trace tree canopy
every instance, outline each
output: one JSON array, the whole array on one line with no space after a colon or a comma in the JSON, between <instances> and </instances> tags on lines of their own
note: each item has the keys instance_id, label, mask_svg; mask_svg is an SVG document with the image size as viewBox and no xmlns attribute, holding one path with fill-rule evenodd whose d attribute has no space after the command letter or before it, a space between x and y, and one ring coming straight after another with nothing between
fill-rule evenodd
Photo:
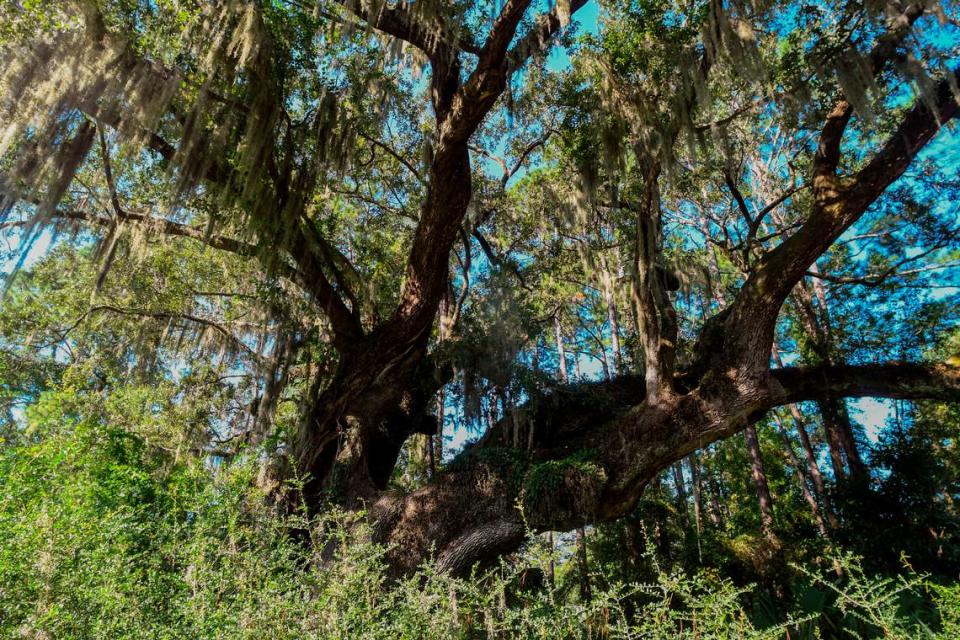
<instances>
[{"instance_id":1,"label":"tree canopy","mask_svg":"<svg viewBox=\"0 0 960 640\"><path fill-rule=\"evenodd\" d=\"M902 506L901 539L914 535L902 512L953 498L960 373L957 115L960 111L960 12L955 1L593 0L470 2L331 0L71 0L58 3L4 1L0 8L0 233L5 241L0 336L0 400L3 447L36 446L32 423L101 421L173 456L193 457L215 467L250 464L264 503L288 514L361 513L393 579L412 575L426 562L457 576L494 564L541 533L596 528L600 555L610 527L660 516L665 477L695 531L738 517L720 504L737 493L757 502L746 517L774 556L782 554L787 516L775 506L789 493L824 544L837 545L885 499ZM724 468L749 469L748 491L724 490ZM52 420L50 394L72 398ZM928 484L915 469L929 460Z\"/></svg>"}]
</instances>

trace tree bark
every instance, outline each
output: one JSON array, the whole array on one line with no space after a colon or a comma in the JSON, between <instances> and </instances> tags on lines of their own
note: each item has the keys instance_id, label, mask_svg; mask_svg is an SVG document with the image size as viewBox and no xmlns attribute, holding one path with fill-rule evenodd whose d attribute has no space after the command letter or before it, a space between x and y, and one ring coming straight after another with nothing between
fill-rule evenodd
<instances>
[{"instance_id":1,"label":"tree bark","mask_svg":"<svg viewBox=\"0 0 960 640\"><path fill-rule=\"evenodd\" d=\"M581 602L592 602L592 592L587 551L586 532L584 527L581 526L576 529L576 549L579 584Z\"/></svg>"},{"instance_id":2,"label":"tree bark","mask_svg":"<svg viewBox=\"0 0 960 640\"><path fill-rule=\"evenodd\" d=\"M744 436L751 463L751 477L757 494L762 532L770 539L776 538L774 531L773 502L762 460L758 437L755 426L751 424L744 429Z\"/></svg>"},{"instance_id":3,"label":"tree bark","mask_svg":"<svg viewBox=\"0 0 960 640\"><path fill-rule=\"evenodd\" d=\"M775 418L775 422L784 442L784 452L789 462L793 468L796 480L804 498L810 508L819 531L825 540L831 540L831 535L821 511L820 505L810 488L807 477L802 464L793 449L793 445L779 418Z\"/></svg>"},{"instance_id":4,"label":"tree bark","mask_svg":"<svg viewBox=\"0 0 960 640\"><path fill-rule=\"evenodd\" d=\"M587 383L561 388L532 406L528 418L535 423L537 436L531 453L502 446L502 430L508 428L503 419L477 443L460 454L434 482L408 495L381 494L370 506L379 541L391 545L387 557L398 572L412 571L434 550L439 566L452 571L466 571L476 563L492 562L499 554L517 548L529 531L570 530L584 524L613 520L633 511L647 483L665 469L698 448L743 430L771 407L808 398L814 393L883 394L907 398L929 397L946 400L960 400L960 369L941 366L894 366L843 367L841 371L791 368L773 371L765 388L738 387L722 379L706 381L695 392L651 405L644 401L643 383L639 379L619 377L609 382Z\"/></svg>"},{"instance_id":5,"label":"tree bark","mask_svg":"<svg viewBox=\"0 0 960 640\"><path fill-rule=\"evenodd\" d=\"M569 381L569 377L566 358L562 328L558 313L554 317L554 324L556 348L558 356L559 376L561 381L565 383Z\"/></svg>"},{"instance_id":6,"label":"tree bark","mask_svg":"<svg viewBox=\"0 0 960 640\"><path fill-rule=\"evenodd\" d=\"M704 510L702 495L703 493L698 460L696 452L692 452L687 458L687 462L689 466L691 475L691 482L693 497L695 523L698 534L702 529L702 517ZM713 522L714 525L719 525L719 520Z\"/></svg>"}]
</instances>

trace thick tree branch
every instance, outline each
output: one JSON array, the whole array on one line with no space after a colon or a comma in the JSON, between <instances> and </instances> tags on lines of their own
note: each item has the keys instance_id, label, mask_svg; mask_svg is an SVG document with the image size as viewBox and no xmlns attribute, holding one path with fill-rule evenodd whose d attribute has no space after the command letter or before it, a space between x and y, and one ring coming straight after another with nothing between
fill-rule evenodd
<instances>
[{"instance_id":1,"label":"thick tree branch","mask_svg":"<svg viewBox=\"0 0 960 640\"><path fill-rule=\"evenodd\" d=\"M744 290L779 273L778 282L767 294L774 300L782 301L809 266L849 225L853 223L893 180L903 172L913 155L900 166L889 166L887 173L891 177L878 188L857 198L847 194L848 186L835 175L841 159L841 146L846 129L854 112L849 101L841 98L827 116L813 161L812 180L814 207L812 214L802 228L762 260L764 265ZM909 32L914 22L923 16L926 2L913 2L903 9L900 15L890 23L887 32L879 38L870 55L871 69L875 75L881 71ZM919 129L922 125L907 122L912 119L929 120L929 114L924 114L922 106L918 105L912 113L920 112L905 119L893 140L902 138L904 127ZM797 264L784 271L784 258L793 253L806 262L802 269ZM927 143L932 135L925 136L915 136L914 152ZM884 162L882 150L872 162ZM801 251L799 245L805 244L807 251Z\"/></svg>"},{"instance_id":2,"label":"thick tree branch","mask_svg":"<svg viewBox=\"0 0 960 640\"><path fill-rule=\"evenodd\" d=\"M531 0L508 0L494 24L480 52L477 65L470 77L457 92L451 103L451 117L444 124L440 137L453 142L465 142L471 135L506 87L507 79L512 71L520 65L536 50L541 50L566 23L561 18L556 6L548 13L539 17L531 32L522 37L512 50L508 51L508 47L515 37L518 26L530 4ZM570 10L567 17L582 7L587 0L575 0L568 5Z\"/></svg>"},{"instance_id":3,"label":"thick tree branch","mask_svg":"<svg viewBox=\"0 0 960 640\"><path fill-rule=\"evenodd\" d=\"M273 255L267 256L260 246L225 236L208 233L202 229L164 219L126 211L120 209L117 218L107 218L78 210L61 210L54 213L53 218L76 221L109 228L115 226L118 220L143 226L153 232L165 235L189 238L216 249L225 251L241 256L268 260L266 266L277 274L294 282L316 298L319 305L324 308L334 328L335 342L347 348L361 333L359 321L342 302L323 272L315 256L303 246L304 240L292 242L289 250L299 266L295 268L279 260ZM12 226L17 223L7 223L3 226Z\"/></svg>"},{"instance_id":4,"label":"thick tree branch","mask_svg":"<svg viewBox=\"0 0 960 640\"><path fill-rule=\"evenodd\" d=\"M815 192L822 187L830 191L835 188L833 181L840 159L840 150L845 131L853 114L853 110L849 99L839 99L829 114L821 131L820 140L813 164L814 187ZM888 63L910 31L913 24L922 16L926 9L926 2L911 2L902 10L901 14L891 21L886 32L878 39L869 56L871 70L874 75L879 74Z\"/></svg>"},{"instance_id":5,"label":"thick tree branch","mask_svg":"<svg viewBox=\"0 0 960 640\"><path fill-rule=\"evenodd\" d=\"M507 0L491 29L481 49L476 67L464 84L452 94L448 110L442 114L440 133L440 144L446 146L465 144L505 89L508 74L505 62L506 51L531 0Z\"/></svg>"},{"instance_id":6,"label":"thick tree branch","mask_svg":"<svg viewBox=\"0 0 960 640\"><path fill-rule=\"evenodd\" d=\"M425 339L445 290L450 251L456 239L472 195L472 184L468 140L505 89L508 74L506 57L508 48L531 0L509 0L502 9L481 49L476 67L464 84L458 87L459 62L434 61L434 103L437 114L438 132L433 160L427 178L427 191L413 240L399 305L390 326L383 331L396 337L392 341L411 345Z\"/></svg>"},{"instance_id":7,"label":"thick tree branch","mask_svg":"<svg viewBox=\"0 0 960 640\"><path fill-rule=\"evenodd\" d=\"M776 405L828 398L853 397L872 397L914 400L926 399L960 403L960 367L943 364L924 364L905 362L892 362L880 364L858 365L839 365L775 369L770 373L783 389L772 393L771 401Z\"/></svg>"},{"instance_id":8,"label":"thick tree branch","mask_svg":"<svg viewBox=\"0 0 960 640\"><path fill-rule=\"evenodd\" d=\"M950 78L943 79L937 83L931 106L919 101L905 116L896 130L867 164L856 175L847 195L846 209L851 212L864 211L884 190L904 173L918 153L939 133L942 127L957 115L960 108L954 88L960 79L960 69L950 73Z\"/></svg>"},{"instance_id":9,"label":"thick tree branch","mask_svg":"<svg viewBox=\"0 0 960 640\"><path fill-rule=\"evenodd\" d=\"M160 234L190 238L216 249L222 250L245 257L255 257L257 246L230 237L213 234L208 234L202 229L160 218L131 212L124 211L122 217L125 222L141 225L149 230ZM99 226L108 227L116 224L116 220L79 210L59 210L53 213L54 219L70 220ZM7 227L18 226L18 222L7 222L2 226Z\"/></svg>"},{"instance_id":10,"label":"thick tree branch","mask_svg":"<svg viewBox=\"0 0 960 640\"><path fill-rule=\"evenodd\" d=\"M546 49L554 36L565 26L570 17L586 5L587 0L560 0L549 12L538 17L535 24L530 31L520 38L508 54L508 63L510 71L518 69L533 55ZM561 3L566 3L566 10L561 10Z\"/></svg>"},{"instance_id":11,"label":"thick tree branch","mask_svg":"<svg viewBox=\"0 0 960 640\"><path fill-rule=\"evenodd\" d=\"M451 57L453 53L453 37L439 24L425 24L423 20L411 11L413 5L403 4L392 8L386 4L374 4L377 12L373 13L359 0L334 0L372 27L394 37L414 45L432 59L436 57Z\"/></svg>"},{"instance_id":12,"label":"thick tree branch","mask_svg":"<svg viewBox=\"0 0 960 640\"><path fill-rule=\"evenodd\" d=\"M734 304L728 325L731 329L730 353L743 355L740 359L749 370L762 371L768 366L769 343L776 317L785 298L819 256L823 254L840 235L862 216L878 197L901 176L922 148L928 144L947 122L958 115L958 104L951 88L960 76L960 72L952 72L952 78L942 80L937 84L934 105L919 101L905 115L897 129L881 148L852 180L842 181L827 170L833 166L829 144L813 184L815 203L812 213L798 231L763 257L758 268L744 285ZM850 116L845 108L830 114L841 121ZM829 122L824 132L832 131Z\"/></svg>"},{"instance_id":13,"label":"thick tree branch","mask_svg":"<svg viewBox=\"0 0 960 640\"><path fill-rule=\"evenodd\" d=\"M517 28L532 0L507 0L492 27L479 53L478 69L489 69L501 66L510 43L513 39Z\"/></svg>"},{"instance_id":14,"label":"thick tree branch","mask_svg":"<svg viewBox=\"0 0 960 640\"><path fill-rule=\"evenodd\" d=\"M710 389L670 398L654 405L644 400L642 379L618 376L609 381L561 387L524 411L522 425L534 432L520 439L533 445L529 452L511 448L516 422L508 416L469 449L432 483L409 495L384 494L372 506L378 540L391 544L390 561L397 571L412 571L433 552L444 569L466 573L476 562L485 563L521 544L527 531L562 530L621 517L634 509L647 483L663 470L697 449L740 432L763 417L772 406L823 397L862 396L960 401L960 368L943 365L893 364L779 370L761 387L743 386L726 374L711 382ZM541 494L544 474L550 472L549 495ZM587 459L569 457L589 451Z\"/></svg>"},{"instance_id":15,"label":"thick tree branch","mask_svg":"<svg viewBox=\"0 0 960 640\"><path fill-rule=\"evenodd\" d=\"M302 233L311 246L311 253L320 256L327 267L331 272L339 290L349 301L351 306L350 311L354 321L351 330L358 336L362 331L361 304L345 274L344 269L349 273L354 283L359 283L361 278L355 267L336 247L332 246L309 219L303 218L302 223Z\"/></svg>"}]
</instances>

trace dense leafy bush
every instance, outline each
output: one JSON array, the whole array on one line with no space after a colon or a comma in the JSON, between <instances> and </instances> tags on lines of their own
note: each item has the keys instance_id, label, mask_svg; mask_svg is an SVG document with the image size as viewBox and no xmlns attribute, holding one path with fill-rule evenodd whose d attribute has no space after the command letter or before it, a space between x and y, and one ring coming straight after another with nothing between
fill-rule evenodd
<instances>
[{"instance_id":1,"label":"dense leafy bush","mask_svg":"<svg viewBox=\"0 0 960 640\"><path fill-rule=\"evenodd\" d=\"M536 544L491 573L458 580L427 567L415 576L392 582L381 560L383 550L370 542L362 520L333 511L315 520L273 511L255 488L255 455L215 465L190 451L152 443L134 431L116 429L99 416L110 395L93 405L87 395L68 389L44 393L26 413L27 430L1 448L0 479L0 632L5 637L38 638L607 638L752 638L811 637L819 630L830 636L838 631L820 623L828 619L858 633L896 637L934 637L939 624L942 638L954 637L960 617L956 587L929 586L919 575L899 580L866 576L852 557L843 559L846 578L838 584L815 572L808 573L810 586L830 595L816 607L798 606L794 620L765 621L747 609L750 592L709 573L692 575L660 569L652 542L645 556L650 561L649 583L623 583L598 564L591 599L583 602L569 586L572 562L552 558L561 565L555 585L532 579L550 552ZM929 601L932 594L940 612L910 610L910 598Z\"/></svg>"}]
</instances>

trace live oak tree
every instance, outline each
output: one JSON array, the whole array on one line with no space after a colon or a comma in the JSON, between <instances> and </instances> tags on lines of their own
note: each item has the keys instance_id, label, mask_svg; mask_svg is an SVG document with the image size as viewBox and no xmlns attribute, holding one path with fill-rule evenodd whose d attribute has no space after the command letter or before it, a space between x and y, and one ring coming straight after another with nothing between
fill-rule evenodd
<instances>
[{"instance_id":1,"label":"live oak tree","mask_svg":"<svg viewBox=\"0 0 960 640\"><path fill-rule=\"evenodd\" d=\"M102 232L97 252L103 271L91 284L96 296L123 243L151 252L151 238L177 237L260 262L274 302L263 306L276 332L255 415L245 437L261 443L297 351L309 343L313 353L299 394L300 420L274 451L269 478L303 477L302 497L313 510L331 501L366 511L399 573L435 554L441 568L462 572L519 546L529 531L567 530L621 517L635 509L644 489L661 471L715 441L738 434L776 408L815 400L832 421L839 467L859 465L838 407L843 397L960 400L960 369L945 362L867 361L849 364L834 353L816 281L886 279L902 272L903 264L882 265L878 274L823 273L819 261L850 230L880 206L898 218L889 190L918 162L924 147L951 144L950 122L958 112L956 52L947 34L957 27L953 2L612 2L604 5L609 20L580 42L568 71L556 74L547 62L558 41L573 35L582 0L535 9L528 0L501 3L162 2L3 3L3 228L18 231L25 256L46 228L81 224ZM426 484L406 493L387 488L403 449L415 436L436 434L445 417L437 393L456 377L464 389L465 402L486 413L486 431ZM540 372L539 352L588 349L568 340L593 332L589 349L608 357L603 327L613 328L605 380L544 389L543 379L516 385L520 370ZM813 356L806 367L772 364L788 301L806 330ZM715 244L727 275L683 261L699 239ZM94 304L84 314L129 313L169 322L174 313ZM938 231L930 255L951 248L953 229ZM909 218L921 224L937 215L930 206ZM691 286L709 292L692 307ZM176 319L203 324L196 314L176 313ZM485 397L466 401L479 380ZM224 326L206 326L229 342Z\"/></svg>"}]
</instances>

